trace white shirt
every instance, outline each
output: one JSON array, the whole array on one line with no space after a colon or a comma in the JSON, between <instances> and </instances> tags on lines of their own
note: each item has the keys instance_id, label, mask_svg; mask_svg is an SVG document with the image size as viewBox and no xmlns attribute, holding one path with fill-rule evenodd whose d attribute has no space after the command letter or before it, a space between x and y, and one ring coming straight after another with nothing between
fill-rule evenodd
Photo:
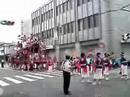
<instances>
[{"instance_id":1,"label":"white shirt","mask_svg":"<svg viewBox=\"0 0 130 97\"><path fill-rule=\"evenodd\" d=\"M70 72L71 72L71 68L70 70L71 66L71 62L68 60L66 60L63 64L63 71Z\"/></svg>"}]
</instances>

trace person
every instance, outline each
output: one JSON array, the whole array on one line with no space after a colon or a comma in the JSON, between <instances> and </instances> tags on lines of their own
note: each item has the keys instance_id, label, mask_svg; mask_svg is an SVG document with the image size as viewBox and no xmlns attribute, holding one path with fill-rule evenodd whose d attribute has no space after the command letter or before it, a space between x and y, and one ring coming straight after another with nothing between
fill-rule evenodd
<instances>
[{"instance_id":1,"label":"person","mask_svg":"<svg viewBox=\"0 0 130 97\"><path fill-rule=\"evenodd\" d=\"M121 68L120 66L121 70L120 68L121 72L121 78L126 79L130 78L128 76L128 63L125 57L124 58L124 53L122 52L120 56L121 56L120 61Z\"/></svg>"},{"instance_id":2,"label":"person","mask_svg":"<svg viewBox=\"0 0 130 97\"><path fill-rule=\"evenodd\" d=\"M71 75L71 67L70 56L68 55L66 55L66 60L62 62L64 63L62 64L63 72L63 86L64 94L66 95L70 95L71 94L69 90L70 83Z\"/></svg>"},{"instance_id":3,"label":"person","mask_svg":"<svg viewBox=\"0 0 130 97\"><path fill-rule=\"evenodd\" d=\"M110 68L109 70L110 66L110 61L108 57L108 54L106 53L105 52L103 60L103 64L104 68L103 73L105 80L109 80Z\"/></svg>"},{"instance_id":4,"label":"person","mask_svg":"<svg viewBox=\"0 0 130 97\"><path fill-rule=\"evenodd\" d=\"M87 82L92 82L93 70L93 65L94 61L93 63L94 59L93 61L93 55L91 54L89 54L86 59L87 71L87 78L88 76Z\"/></svg>"},{"instance_id":5,"label":"person","mask_svg":"<svg viewBox=\"0 0 130 97\"><path fill-rule=\"evenodd\" d=\"M4 60L2 58L1 63L1 67L4 68Z\"/></svg>"},{"instance_id":6,"label":"person","mask_svg":"<svg viewBox=\"0 0 130 97\"><path fill-rule=\"evenodd\" d=\"M103 59L101 57L101 53L99 51L96 55L96 57L94 61L94 80L92 84L95 85L96 85L98 81L98 84L101 84L101 80L103 76L102 74L103 68Z\"/></svg>"},{"instance_id":7,"label":"person","mask_svg":"<svg viewBox=\"0 0 130 97\"><path fill-rule=\"evenodd\" d=\"M81 53L81 57L80 61L81 67L81 73L82 81L80 82L85 82L85 78L87 77L87 70L86 61L86 57L84 53Z\"/></svg>"}]
</instances>

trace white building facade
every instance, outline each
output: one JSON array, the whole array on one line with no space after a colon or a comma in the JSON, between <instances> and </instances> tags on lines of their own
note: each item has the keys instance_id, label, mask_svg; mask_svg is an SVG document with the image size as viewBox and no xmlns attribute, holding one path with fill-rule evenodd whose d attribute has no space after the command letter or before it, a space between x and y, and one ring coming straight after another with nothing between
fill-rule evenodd
<instances>
[{"instance_id":1,"label":"white building facade","mask_svg":"<svg viewBox=\"0 0 130 97\"><path fill-rule=\"evenodd\" d=\"M29 20L22 20L21 23L21 33L22 33L28 37L29 37L32 32L32 27L31 20L27 19Z\"/></svg>"},{"instance_id":2,"label":"white building facade","mask_svg":"<svg viewBox=\"0 0 130 97\"><path fill-rule=\"evenodd\" d=\"M128 45L123 45L127 43L123 43L122 45L121 40L122 34L129 31L129 27L126 28L127 24L128 25L128 21L126 20L124 21L122 20L128 18L130 13L129 12L125 12L119 9L120 8L115 8L117 4L115 3L118 3L121 7L130 3L130 1L128 0L122 1L124 0L118 0L123 2L118 2L115 0L52 0L43 6L39 8L31 14L32 22L32 33L34 34L38 33L41 39L46 42L46 45L51 45L55 48L52 48L47 52L52 56L56 55L59 60L63 59L65 54L69 54L73 56L79 56L81 52L87 53L88 51L93 50L93 52L101 51L106 52L112 52L119 53L122 51L126 52L126 51L130 53L128 50L129 43L126 44ZM123 31L119 31L118 27L124 29L124 33ZM123 25L121 24L123 21Z\"/></svg>"}]
</instances>

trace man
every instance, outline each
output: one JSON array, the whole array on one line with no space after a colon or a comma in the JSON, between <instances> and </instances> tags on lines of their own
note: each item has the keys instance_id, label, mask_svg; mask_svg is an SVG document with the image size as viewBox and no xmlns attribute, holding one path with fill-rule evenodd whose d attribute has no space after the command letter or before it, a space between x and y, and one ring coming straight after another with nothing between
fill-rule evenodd
<instances>
[{"instance_id":1,"label":"man","mask_svg":"<svg viewBox=\"0 0 130 97\"><path fill-rule=\"evenodd\" d=\"M1 67L4 68L4 60L2 58L1 63Z\"/></svg>"},{"instance_id":2,"label":"man","mask_svg":"<svg viewBox=\"0 0 130 97\"><path fill-rule=\"evenodd\" d=\"M71 75L71 67L70 56L68 55L66 55L66 59L63 63L62 65L63 71L63 84L64 94L66 95L70 95L72 93L69 92L69 88Z\"/></svg>"}]
</instances>

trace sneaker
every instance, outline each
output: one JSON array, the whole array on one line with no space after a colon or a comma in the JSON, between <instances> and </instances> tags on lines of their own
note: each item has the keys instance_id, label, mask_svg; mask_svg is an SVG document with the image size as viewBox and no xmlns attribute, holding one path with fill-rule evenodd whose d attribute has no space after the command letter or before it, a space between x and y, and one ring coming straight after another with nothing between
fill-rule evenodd
<instances>
[{"instance_id":1,"label":"sneaker","mask_svg":"<svg viewBox=\"0 0 130 97\"><path fill-rule=\"evenodd\" d=\"M91 80L87 80L88 83L92 83L92 81Z\"/></svg>"},{"instance_id":2,"label":"sneaker","mask_svg":"<svg viewBox=\"0 0 130 97\"><path fill-rule=\"evenodd\" d=\"M124 76L121 76L121 79L124 79Z\"/></svg>"},{"instance_id":3,"label":"sneaker","mask_svg":"<svg viewBox=\"0 0 130 97\"><path fill-rule=\"evenodd\" d=\"M107 81L110 79L107 77L104 79Z\"/></svg>"},{"instance_id":4,"label":"sneaker","mask_svg":"<svg viewBox=\"0 0 130 97\"><path fill-rule=\"evenodd\" d=\"M97 83L96 82L92 82L92 85L96 85Z\"/></svg>"},{"instance_id":5,"label":"sneaker","mask_svg":"<svg viewBox=\"0 0 130 97\"><path fill-rule=\"evenodd\" d=\"M130 78L127 76L124 78L127 80Z\"/></svg>"},{"instance_id":6,"label":"sneaker","mask_svg":"<svg viewBox=\"0 0 130 97\"><path fill-rule=\"evenodd\" d=\"M72 95L72 93L70 92L66 93L63 94L67 95Z\"/></svg>"}]
</instances>

